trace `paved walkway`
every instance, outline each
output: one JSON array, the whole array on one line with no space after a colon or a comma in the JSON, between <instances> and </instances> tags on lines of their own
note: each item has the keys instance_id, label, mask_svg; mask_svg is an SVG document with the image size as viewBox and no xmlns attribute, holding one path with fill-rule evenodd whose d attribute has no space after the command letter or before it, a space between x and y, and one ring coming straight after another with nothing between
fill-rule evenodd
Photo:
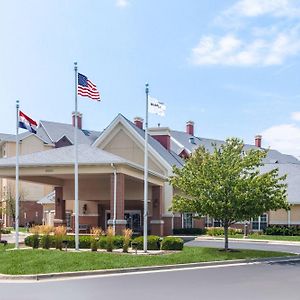
<instances>
[{"instance_id":1,"label":"paved walkway","mask_svg":"<svg viewBox=\"0 0 300 300\"><path fill-rule=\"evenodd\" d=\"M10 234L2 234L1 237L2 235L1 239L3 240L7 240L9 244L10 243L15 243L15 233L13 232ZM28 233L26 233L20 232L19 235L19 242L22 243L24 242L24 240L28 235Z\"/></svg>"},{"instance_id":2,"label":"paved walkway","mask_svg":"<svg viewBox=\"0 0 300 300\"><path fill-rule=\"evenodd\" d=\"M300 243L294 244L296 243L283 242L277 243L273 243L269 241L265 241L257 240L259 241L247 240L247 241L239 239L231 240L230 238L229 243L229 248L236 249L247 249L258 250L271 251L288 252L293 253L300 254ZM224 239L213 239L197 238L193 241L188 242L184 245L189 246L203 247L224 248Z\"/></svg>"}]
</instances>

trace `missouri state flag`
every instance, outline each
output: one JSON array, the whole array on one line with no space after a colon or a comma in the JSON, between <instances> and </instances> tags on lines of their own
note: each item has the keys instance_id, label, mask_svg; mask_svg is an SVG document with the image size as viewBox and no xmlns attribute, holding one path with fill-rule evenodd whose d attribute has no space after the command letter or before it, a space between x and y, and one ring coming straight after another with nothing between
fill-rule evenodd
<instances>
[{"instance_id":1,"label":"missouri state flag","mask_svg":"<svg viewBox=\"0 0 300 300\"><path fill-rule=\"evenodd\" d=\"M37 122L33 120L21 111L19 111L19 127L27 130L35 134L36 134L36 132Z\"/></svg>"}]
</instances>

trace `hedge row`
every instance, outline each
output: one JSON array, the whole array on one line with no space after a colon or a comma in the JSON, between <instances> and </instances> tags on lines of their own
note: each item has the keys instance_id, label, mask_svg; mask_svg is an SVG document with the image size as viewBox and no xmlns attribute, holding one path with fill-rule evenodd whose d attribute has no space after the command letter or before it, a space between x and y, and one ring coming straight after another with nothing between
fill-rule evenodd
<instances>
[{"instance_id":1,"label":"hedge row","mask_svg":"<svg viewBox=\"0 0 300 300\"><path fill-rule=\"evenodd\" d=\"M160 237L149 235L148 238L148 242L147 246L148 250L160 250L158 249L167 250L182 250L184 242L181 238L171 237L166 237L162 239ZM31 247L35 248L42 247L47 249L50 248L55 248L55 236L52 235L48 236L42 236L37 239L35 235L31 235L25 238L25 245ZM79 236L79 248L84 249L91 249L91 236ZM112 237L114 249L119 249L123 248L124 240L123 236L116 236ZM133 239L132 242L136 245L138 250L143 250L143 236ZM75 236L67 236L62 239L68 241L68 248L75 248ZM101 237L98 243L99 248L103 249L107 249L107 237L103 236L105 237Z\"/></svg>"},{"instance_id":2,"label":"hedge row","mask_svg":"<svg viewBox=\"0 0 300 300\"><path fill-rule=\"evenodd\" d=\"M286 225L269 225L268 227L263 230L264 234L269 235L289 236L299 236L300 234L300 226L290 226L290 227Z\"/></svg>"},{"instance_id":3,"label":"hedge row","mask_svg":"<svg viewBox=\"0 0 300 300\"><path fill-rule=\"evenodd\" d=\"M219 236L224 235L224 228L218 227L208 227L210 228L206 228L206 234L210 235L211 236ZM230 235L234 235L241 234L244 232L240 229L230 228L228 230L228 234Z\"/></svg>"},{"instance_id":4,"label":"hedge row","mask_svg":"<svg viewBox=\"0 0 300 300\"><path fill-rule=\"evenodd\" d=\"M173 229L173 234L176 235L202 235L206 234L206 229L204 228L180 228L176 229Z\"/></svg>"},{"instance_id":5,"label":"hedge row","mask_svg":"<svg viewBox=\"0 0 300 300\"><path fill-rule=\"evenodd\" d=\"M6 228L2 228L1 231L2 234L10 234L11 232L11 230Z\"/></svg>"}]
</instances>

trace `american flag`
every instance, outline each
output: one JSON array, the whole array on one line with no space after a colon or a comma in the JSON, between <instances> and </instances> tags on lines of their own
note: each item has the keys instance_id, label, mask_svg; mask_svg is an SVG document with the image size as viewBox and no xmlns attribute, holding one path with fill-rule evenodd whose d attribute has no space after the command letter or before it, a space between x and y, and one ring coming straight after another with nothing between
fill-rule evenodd
<instances>
[{"instance_id":1,"label":"american flag","mask_svg":"<svg viewBox=\"0 0 300 300\"><path fill-rule=\"evenodd\" d=\"M95 100L100 101L100 94L95 84L90 81L85 75L78 73L78 95L91 98L91 99Z\"/></svg>"}]
</instances>

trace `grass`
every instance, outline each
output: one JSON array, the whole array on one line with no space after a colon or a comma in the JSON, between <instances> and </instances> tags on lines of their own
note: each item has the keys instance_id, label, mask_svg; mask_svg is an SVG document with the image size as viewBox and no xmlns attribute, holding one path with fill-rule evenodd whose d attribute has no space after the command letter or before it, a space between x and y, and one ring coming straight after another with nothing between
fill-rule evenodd
<instances>
[{"instance_id":1,"label":"grass","mask_svg":"<svg viewBox=\"0 0 300 300\"><path fill-rule=\"evenodd\" d=\"M29 232L28 231L26 227L19 227L19 232L25 233ZM16 230L12 227L4 227L4 229L8 229L12 231L14 231Z\"/></svg>"},{"instance_id":2,"label":"grass","mask_svg":"<svg viewBox=\"0 0 300 300\"><path fill-rule=\"evenodd\" d=\"M129 254L121 254L86 252L68 252L56 250L30 250L4 251L2 246L0 246L0 273L16 275L19 274L35 274L61 272L91 270L108 269L134 267L145 266L175 264L215 261L225 260L263 258L281 256L288 256L293 255L288 253L248 250L241 250L237 252L224 252L214 248L187 247L181 252L169 254L148 256L137 256ZM8 246L13 248L13 245Z\"/></svg>"}]
</instances>

